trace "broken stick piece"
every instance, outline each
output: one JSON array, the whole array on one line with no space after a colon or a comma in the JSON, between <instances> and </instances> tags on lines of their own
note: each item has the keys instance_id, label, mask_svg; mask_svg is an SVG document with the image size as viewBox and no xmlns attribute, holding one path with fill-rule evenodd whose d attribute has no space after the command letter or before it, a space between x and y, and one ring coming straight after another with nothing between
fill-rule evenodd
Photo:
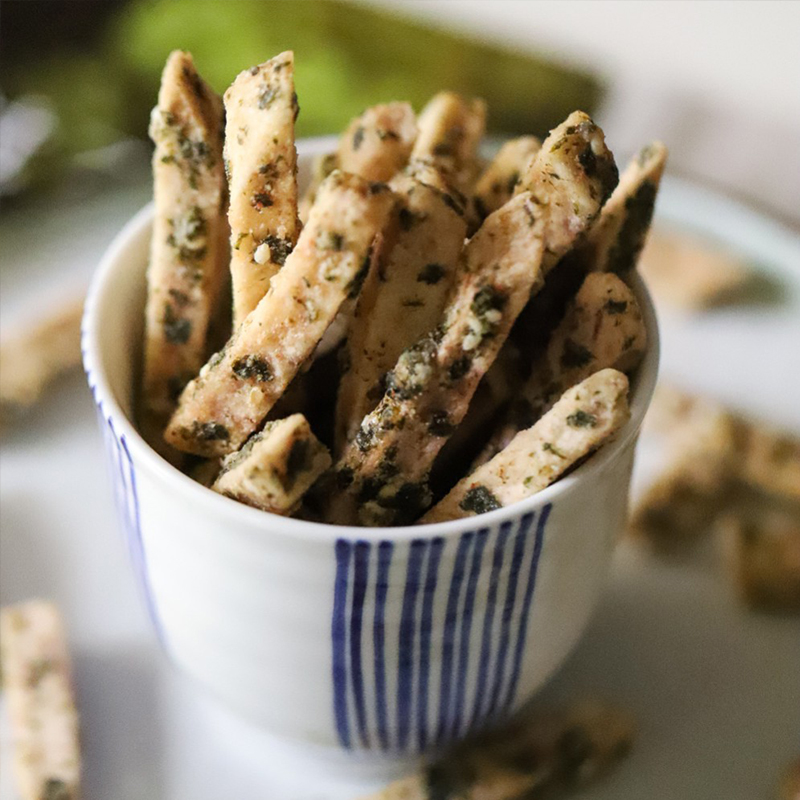
<instances>
[{"instance_id":1,"label":"broken stick piece","mask_svg":"<svg viewBox=\"0 0 800 800\"><path fill-rule=\"evenodd\" d=\"M581 459L611 439L628 420L628 379L618 370L606 369L596 373L566 392L550 410L532 427L516 435L507 447L456 485L447 496L422 517L421 524L472 516L512 504L532 495L554 482Z\"/></svg>"},{"instance_id":2,"label":"broken stick piece","mask_svg":"<svg viewBox=\"0 0 800 800\"><path fill-rule=\"evenodd\" d=\"M82 296L39 319L28 328L22 327L12 332L0 342L0 408L4 412L25 410L36 403L50 384L59 376L79 366L81 361L80 330L84 302Z\"/></svg>"},{"instance_id":3,"label":"broken stick piece","mask_svg":"<svg viewBox=\"0 0 800 800\"><path fill-rule=\"evenodd\" d=\"M79 796L81 765L79 745L78 718L71 683L71 668L61 616L54 604L38 600L0 609L0 631L3 684L7 700L14 747L14 771L21 800L77 800Z\"/></svg>"},{"instance_id":4,"label":"broken stick piece","mask_svg":"<svg viewBox=\"0 0 800 800\"><path fill-rule=\"evenodd\" d=\"M305 417L300 413L284 419L267 422L263 430L251 437L241 449L224 460L221 471L212 487L215 491L254 507L277 514L289 515L297 508L302 497L315 480L331 465L331 459L327 449L314 435Z\"/></svg>"}]
</instances>

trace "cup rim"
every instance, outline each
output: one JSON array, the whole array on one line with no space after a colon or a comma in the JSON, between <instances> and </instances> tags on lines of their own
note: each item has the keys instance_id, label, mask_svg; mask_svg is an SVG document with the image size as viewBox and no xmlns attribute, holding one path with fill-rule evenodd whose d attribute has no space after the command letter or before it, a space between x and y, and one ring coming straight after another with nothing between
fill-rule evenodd
<instances>
[{"instance_id":1,"label":"cup rim","mask_svg":"<svg viewBox=\"0 0 800 800\"><path fill-rule=\"evenodd\" d=\"M178 470L149 446L118 403L102 365L102 342L98 328L99 309L114 287L116 274L127 267L125 252L135 238L141 236L152 223L153 205L152 201L137 212L115 236L101 258L90 285L82 319L81 340L84 368L96 401L112 419L116 431L124 436L135 460L194 505L203 504L209 511L242 523L246 528L262 528L272 536L278 526L285 535L334 543L339 537L375 542L388 538L401 541L458 535L466 529L492 527L538 509L576 491L624 453L632 439L637 435L655 389L660 353L659 329L653 302L642 277L634 269L630 283L642 311L648 339L647 349L637 372L628 421L614 440L596 452L573 472L537 493L516 503L477 516L434 523L388 527L365 527L337 525L285 517L251 507L213 491ZM335 139L327 136L298 141L298 154L307 155L325 151Z\"/></svg>"}]
</instances>

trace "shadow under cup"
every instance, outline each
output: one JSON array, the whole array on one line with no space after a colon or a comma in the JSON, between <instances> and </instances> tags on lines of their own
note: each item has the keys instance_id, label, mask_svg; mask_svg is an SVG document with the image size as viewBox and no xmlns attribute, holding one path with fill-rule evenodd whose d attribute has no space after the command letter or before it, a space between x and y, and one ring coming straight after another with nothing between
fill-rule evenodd
<instances>
[{"instance_id":1,"label":"shadow under cup","mask_svg":"<svg viewBox=\"0 0 800 800\"><path fill-rule=\"evenodd\" d=\"M149 448L132 425L132 401L141 340L152 207L145 208L122 230L107 252L95 277L85 311L83 338L85 368L98 410L119 510L134 570L159 640L172 662L236 711L277 736L315 752L395 765L512 713L540 687L572 650L597 602L616 539L624 525L636 435L656 384L658 336L651 300L637 276L632 284L644 312L650 342L647 354L632 383L632 417L619 437L570 475L528 500L478 517L417 527L372 529L331 526L280 517L250 508L213 492L180 473ZM323 140L301 146L301 170L307 170L310 156L331 146Z\"/></svg>"}]
</instances>

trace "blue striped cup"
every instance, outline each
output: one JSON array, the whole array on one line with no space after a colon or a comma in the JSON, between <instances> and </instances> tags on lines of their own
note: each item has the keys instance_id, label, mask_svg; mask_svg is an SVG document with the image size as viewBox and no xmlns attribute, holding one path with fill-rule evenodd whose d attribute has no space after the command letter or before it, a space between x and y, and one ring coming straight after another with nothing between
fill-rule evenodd
<instances>
[{"instance_id":1,"label":"blue striped cup","mask_svg":"<svg viewBox=\"0 0 800 800\"><path fill-rule=\"evenodd\" d=\"M132 404L141 339L152 208L146 207L120 232L101 262L87 302L83 334L84 362L105 440L117 504L137 579L159 640L172 662L236 711L306 751L380 764L387 774L399 764L508 715L530 698L567 656L583 630L601 592L616 539L624 525L636 436L655 384L658 356L657 328L650 299L637 277L633 286L644 312L651 345L632 383L632 417L619 437L569 476L526 501L470 519L412 527L373 529L338 527L273 516L214 493L175 470L144 442L132 424ZM301 182L308 173L311 155L331 149L330 139L300 143Z\"/></svg>"}]
</instances>

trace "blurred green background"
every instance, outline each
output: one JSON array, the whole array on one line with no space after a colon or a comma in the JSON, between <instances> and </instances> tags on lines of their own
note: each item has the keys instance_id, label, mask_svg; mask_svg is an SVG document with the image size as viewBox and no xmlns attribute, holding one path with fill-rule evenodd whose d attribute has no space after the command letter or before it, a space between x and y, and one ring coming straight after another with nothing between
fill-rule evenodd
<instances>
[{"instance_id":1,"label":"blurred green background","mask_svg":"<svg viewBox=\"0 0 800 800\"><path fill-rule=\"evenodd\" d=\"M544 133L577 107L592 113L599 103L603 87L595 76L552 63L540 57L468 38L366 6L333 0L18 0L3 0L0 12L0 77L5 115L16 100L22 106L48 110L50 123L34 153L18 152L16 170L10 144L0 142L5 150L2 192L7 198L59 185L66 177L94 171L122 180L129 163L116 143L145 140L150 107L155 104L160 73L168 53L177 47L191 51L202 75L221 93L239 71L289 48L296 52L296 85L302 110L297 124L299 137L338 132L355 115L374 102L407 99L418 110L433 93L445 88L488 99L490 133ZM146 151L140 146L137 158L141 162Z\"/></svg>"}]
</instances>

